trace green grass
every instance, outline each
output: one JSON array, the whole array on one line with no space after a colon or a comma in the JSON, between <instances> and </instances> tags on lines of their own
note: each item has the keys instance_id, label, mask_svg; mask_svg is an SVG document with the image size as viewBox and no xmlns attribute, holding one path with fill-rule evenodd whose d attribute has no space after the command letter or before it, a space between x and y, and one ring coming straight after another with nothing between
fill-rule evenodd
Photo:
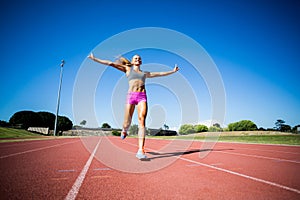
<instances>
[{"instance_id":1,"label":"green grass","mask_svg":"<svg viewBox=\"0 0 300 200\"><path fill-rule=\"evenodd\" d=\"M249 143L272 144L277 144L296 145L300 145L300 134L293 134L289 135L249 135L227 136L221 136L217 139L218 141L229 142L238 142ZM0 127L0 142L15 141L21 141L31 139L45 139L54 138L52 137L48 137L30 132L25 130L21 129L6 128ZM169 139L187 139L202 140L206 139L205 136L191 136L187 135L185 136L147 136L148 138ZM214 140L217 138L211 138Z\"/></svg>"},{"instance_id":2,"label":"green grass","mask_svg":"<svg viewBox=\"0 0 300 200\"><path fill-rule=\"evenodd\" d=\"M21 129L17 129L0 127L0 142L16 142L32 140L50 139L50 137L48 137L38 134L32 133L28 131Z\"/></svg>"},{"instance_id":3,"label":"green grass","mask_svg":"<svg viewBox=\"0 0 300 200\"><path fill-rule=\"evenodd\" d=\"M248 143L269 144L275 144L296 145L300 145L300 137L299 133L298 135L294 134L296 135L259 135L239 136L220 136L217 140L217 141L224 142L237 142ZM194 136L196 137L190 136L156 136L154 137L150 137L150 138L171 139L185 139L204 140L206 136ZM211 138L214 139L216 138Z\"/></svg>"},{"instance_id":4,"label":"green grass","mask_svg":"<svg viewBox=\"0 0 300 200\"><path fill-rule=\"evenodd\" d=\"M43 135L35 133L30 132L23 129L17 129L0 127L0 141L1 143L6 142L19 142L33 140L43 140L56 139L71 138L75 138L78 136L51 136Z\"/></svg>"},{"instance_id":5,"label":"green grass","mask_svg":"<svg viewBox=\"0 0 300 200\"><path fill-rule=\"evenodd\" d=\"M22 138L35 137L40 136L40 135L32 133L28 131L22 129L18 129L8 128L0 127L0 137L1 139L6 138Z\"/></svg>"},{"instance_id":6,"label":"green grass","mask_svg":"<svg viewBox=\"0 0 300 200\"><path fill-rule=\"evenodd\" d=\"M222 136L220 137L220 141L231 142L239 142L252 143L271 144L279 144L296 145L300 145L300 135L254 135L250 136Z\"/></svg>"}]
</instances>

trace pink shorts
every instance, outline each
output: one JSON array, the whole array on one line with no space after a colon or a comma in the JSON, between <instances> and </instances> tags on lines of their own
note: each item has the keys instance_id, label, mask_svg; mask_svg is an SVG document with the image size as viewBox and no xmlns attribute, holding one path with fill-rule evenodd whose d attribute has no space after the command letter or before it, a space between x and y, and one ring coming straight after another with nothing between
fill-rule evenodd
<instances>
[{"instance_id":1,"label":"pink shorts","mask_svg":"<svg viewBox=\"0 0 300 200\"><path fill-rule=\"evenodd\" d=\"M141 102L147 102L147 97L145 92L129 92L127 95L127 104L136 105Z\"/></svg>"}]
</instances>

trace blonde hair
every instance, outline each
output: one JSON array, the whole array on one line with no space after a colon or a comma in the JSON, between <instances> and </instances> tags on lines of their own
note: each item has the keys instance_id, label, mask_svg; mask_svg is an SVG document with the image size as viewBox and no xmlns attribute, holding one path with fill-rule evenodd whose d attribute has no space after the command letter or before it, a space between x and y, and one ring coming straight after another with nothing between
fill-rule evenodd
<instances>
[{"instance_id":1,"label":"blonde hair","mask_svg":"<svg viewBox=\"0 0 300 200\"><path fill-rule=\"evenodd\" d=\"M132 66L132 64L127 58L123 57L119 57L116 61L118 63L122 64L123 65Z\"/></svg>"}]
</instances>

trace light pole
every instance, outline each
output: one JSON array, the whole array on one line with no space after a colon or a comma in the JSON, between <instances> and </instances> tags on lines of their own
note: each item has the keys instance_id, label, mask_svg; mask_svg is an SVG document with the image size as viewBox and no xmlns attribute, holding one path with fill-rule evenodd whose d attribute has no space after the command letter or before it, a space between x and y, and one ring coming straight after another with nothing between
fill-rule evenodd
<instances>
[{"instance_id":1,"label":"light pole","mask_svg":"<svg viewBox=\"0 0 300 200\"><path fill-rule=\"evenodd\" d=\"M58 115L59 111L60 97L61 89L62 81L63 71L63 67L65 63L64 59L63 61L62 59L60 66L61 67L60 74L60 79L58 92L57 105L56 114L54 128L54 137L56 134L57 127Z\"/></svg>"}]
</instances>

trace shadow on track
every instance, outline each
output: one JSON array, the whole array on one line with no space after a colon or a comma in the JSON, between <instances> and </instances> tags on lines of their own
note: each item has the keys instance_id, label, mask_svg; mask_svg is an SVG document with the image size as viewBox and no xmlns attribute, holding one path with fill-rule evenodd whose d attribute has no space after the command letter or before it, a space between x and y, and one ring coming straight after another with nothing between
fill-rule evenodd
<instances>
[{"instance_id":1,"label":"shadow on track","mask_svg":"<svg viewBox=\"0 0 300 200\"><path fill-rule=\"evenodd\" d=\"M193 150L184 151L170 152L166 153L152 152L146 152L152 155L154 156L152 157L147 159L147 161L148 161L161 158L174 157L196 153L209 151L213 152L214 151L226 151L235 150L233 149L191 149Z\"/></svg>"}]
</instances>

